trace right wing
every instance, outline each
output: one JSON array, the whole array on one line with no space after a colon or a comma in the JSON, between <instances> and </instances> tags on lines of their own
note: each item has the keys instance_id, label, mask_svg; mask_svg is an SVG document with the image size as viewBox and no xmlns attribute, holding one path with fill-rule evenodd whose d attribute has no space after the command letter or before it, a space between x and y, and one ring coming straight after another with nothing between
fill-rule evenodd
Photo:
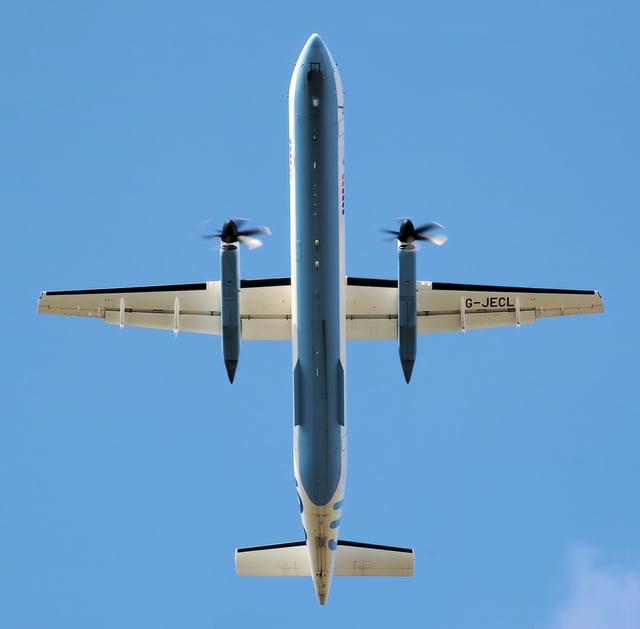
<instances>
[{"instance_id":1,"label":"right wing","mask_svg":"<svg viewBox=\"0 0 640 629\"><path fill-rule=\"evenodd\" d=\"M107 323L131 326L135 326L212 334L220 334L220 281L186 284L43 292L39 297L38 313L80 316L104 319ZM260 280L242 280L240 297L242 332L243 339L291 339L291 299L289 278L275 278Z\"/></svg>"}]
</instances>

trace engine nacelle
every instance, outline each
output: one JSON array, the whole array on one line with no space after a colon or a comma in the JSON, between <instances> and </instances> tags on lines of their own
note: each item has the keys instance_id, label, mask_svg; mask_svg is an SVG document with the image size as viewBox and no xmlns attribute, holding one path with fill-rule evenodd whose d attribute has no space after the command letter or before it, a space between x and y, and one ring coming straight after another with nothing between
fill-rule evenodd
<instances>
[{"instance_id":1,"label":"engine nacelle","mask_svg":"<svg viewBox=\"0 0 640 629\"><path fill-rule=\"evenodd\" d=\"M406 382L409 383L415 361L417 350L417 307L415 245L411 244L399 244L398 249L398 334L399 354L404 375Z\"/></svg>"},{"instance_id":2,"label":"engine nacelle","mask_svg":"<svg viewBox=\"0 0 640 629\"><path fill-rule=\"evenodd\" d=\"M221 274L221 334L223 358L230 382L233 382L240 354L241 327L240 320L240 276L238 243L228 244L223 243L220 252Z\"/></svg>"}]
</instances>

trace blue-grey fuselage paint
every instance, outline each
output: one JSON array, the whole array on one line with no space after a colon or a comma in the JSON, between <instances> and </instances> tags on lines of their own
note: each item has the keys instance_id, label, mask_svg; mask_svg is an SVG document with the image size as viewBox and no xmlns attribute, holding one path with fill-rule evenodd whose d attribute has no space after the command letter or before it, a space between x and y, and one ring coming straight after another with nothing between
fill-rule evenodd
<instances>
[{"instance_id":1,"label":"blue-grey fuselage paint","mask_svg":"<svg viewBox=\"0 0 640 629\"><path fill-rule=\"evenodd\" d=\"M307 42L297 62L292 78L289 98L290 138L292 296L292 327L294 398L294 464L303 511L302 519L307 537L313 576L319 600L323 604L328 593L338 535L345 476L345 430L344 341L345 337L344 266L344 189L342 135L342 89L337 69L327 48L319 36L313 35Z\"/></svg>"}]
</instances>

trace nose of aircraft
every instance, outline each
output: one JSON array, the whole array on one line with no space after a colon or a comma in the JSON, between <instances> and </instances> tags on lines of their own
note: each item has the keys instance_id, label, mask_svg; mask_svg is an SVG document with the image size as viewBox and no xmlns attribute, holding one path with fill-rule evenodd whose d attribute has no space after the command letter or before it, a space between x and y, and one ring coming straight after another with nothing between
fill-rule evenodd
<instances>
[{"instance_id":1,"label":"nose of aircraft","mask_svg":"<svg viewBox=\"0 0 640 629\"><path fill-rule=\"evenodd\" d=\"M324 48L326 47L322 39L319 34L313 33L308 39L304 47L313 48Z\"/></svg>"},{"instance_id":2,"label":"nose of aircraft","mask_svg":"<svg viewBox=\"0 0 640 629\"><path fill-rule=\"evenodd\" d=\"M313 33L308 39L303 48L301 55L301 59L308 63L321 62L327 60L330 55L326 45L318 33Z\"/></svg>"}]
</instances>

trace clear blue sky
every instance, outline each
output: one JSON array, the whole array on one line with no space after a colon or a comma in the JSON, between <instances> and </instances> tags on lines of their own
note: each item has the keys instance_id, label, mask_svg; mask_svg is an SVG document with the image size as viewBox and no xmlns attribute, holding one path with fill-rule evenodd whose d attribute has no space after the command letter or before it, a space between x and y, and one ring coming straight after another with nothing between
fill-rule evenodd
<instances>
[{"instance_id":1,"label":"clear blue sky","mask_svg":"<svg viewBox=\"0 0 640 629\"><path fill-rule=\"evenodd\" d=\"M627 629L640 627L640 554L638 365L638 239L640 147L640 11L635 2L228 2L74 1L4 3L0 11L0 142L1 264L4 289L0 431L0 629L68 629L278 626L421 627L444 629ZM396 250L377 233L398 215L443 222L450 240L442 249L423 247L417 264L421 279L601 290L607 314L541 321L532 326L423 337L411 385L404 384L395 343L351 343L348 348L349 475L342 531L344 538L416 548L416 577L409 579L335 579L327 607L318 607L310 579L239 579L234 573L234 547L299 539L302 535L292 473L290 344L245 342L234 386L227 384L218 338L107 326L97 321L35 315L40 290L217 280L219 254L200 238L202 221L247 215L274 231L264 248L241 255L244 278L287 274L289 269L287 91L292 67L308 35L321 33L338 63L346 92L347 266L349 274L394 278Z\"/></svg>"}]
</instances>

